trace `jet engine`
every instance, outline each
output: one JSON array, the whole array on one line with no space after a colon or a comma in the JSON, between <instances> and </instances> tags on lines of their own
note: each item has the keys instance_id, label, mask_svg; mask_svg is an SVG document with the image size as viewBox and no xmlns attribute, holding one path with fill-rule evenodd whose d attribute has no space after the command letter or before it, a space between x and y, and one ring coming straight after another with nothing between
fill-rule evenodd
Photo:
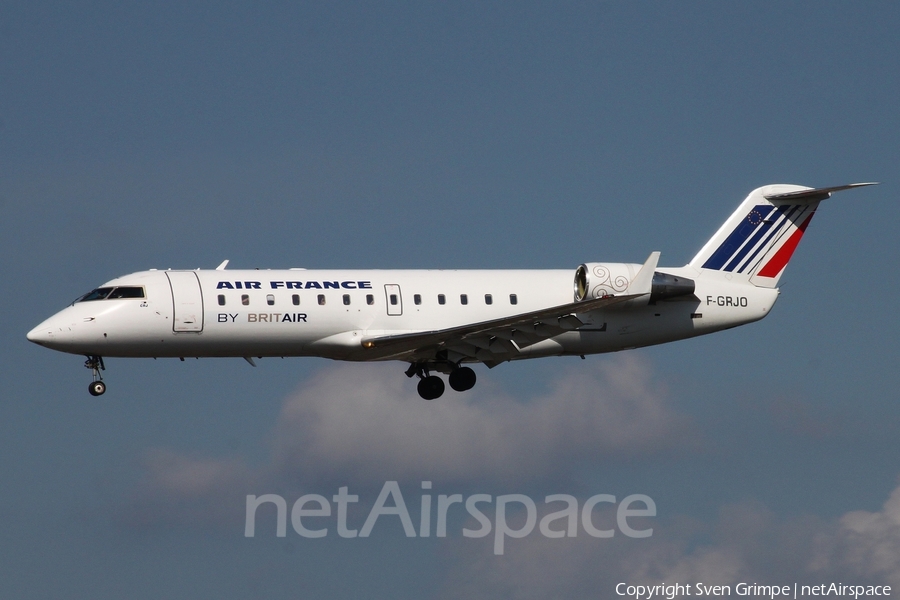
<instances>
[{"instance_id":1,"label":"jet engine","mask_svg":"<svg viewBox=\"0 0 900 600\"><path fill-rule=\"evenodd\" d=\"M630 282L642 265L621 263L586 263L579 266L576 271L574 284L576 301L582 301L588 299L600 298L624 293Z\"/></svg>"},{"instance_id":2,"label":"jet engine","mask_svg":"<svg viewBox=\"0 0 900 600\"><path fill-rule=\"evenodd\" d=\"M643 265L627 263L584 263L577 268L574 281L574 299L579 302L584 300L624 294L628 289L631 282L640 270ZM695 283L691 279L655 271L653 276L651 293L649 301L664 300L693 294L695 290Z\"/></svg>"}]
</instances>

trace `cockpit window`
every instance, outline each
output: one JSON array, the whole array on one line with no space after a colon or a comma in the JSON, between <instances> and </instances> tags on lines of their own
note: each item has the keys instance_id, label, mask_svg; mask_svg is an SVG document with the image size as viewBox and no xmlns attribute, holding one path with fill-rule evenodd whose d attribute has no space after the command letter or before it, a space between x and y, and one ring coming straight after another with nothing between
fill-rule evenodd
<instances>
[{"instance_id":1,"label":"cockpit window","mask_svg":"<svg viewBox=\"0 0 900 600\"><path fill-rule=\"evenodd\" d=\"M129 286L125 287L116 287L107 299L132 298L144 298L145 296L143 287L135 286Z\"/></svg>"},{"instance_id":2,"label":"cockpit window","mask_svg":"<svg viewBox=\"0 0 900 600\"><path fill-rule=\"evenodd\" d=\"M114 288L110 287L102 287L93 290L75 301L78 302L100 300L106 299L107 297Z\"/></svg>"},{"instance_id":3,"label":"cockpit window","mask_svg":"<svg viewBox=\"0 0 900 600\"><path fill-rule=\"evenodd\" d=\"M75 301L80 302L110 299L137 298L145 298L144 288L139 286L122 286L120 287L103 287L95 289Z\"/></svg>"}]
</instances>

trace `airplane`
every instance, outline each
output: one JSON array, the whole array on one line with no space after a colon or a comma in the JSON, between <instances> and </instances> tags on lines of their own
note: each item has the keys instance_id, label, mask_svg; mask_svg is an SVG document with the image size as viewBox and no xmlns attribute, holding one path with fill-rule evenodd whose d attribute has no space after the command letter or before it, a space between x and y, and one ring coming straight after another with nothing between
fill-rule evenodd
<instances>
[{"instance_id":1,"label":"airplane","mask_svg":"<svg viewBox=\"0 0 900 600\"><path fill-rule=\"evenodd\" d=\"M402 361L408 363L405 375L419 378L417 390L422 399L433 400L444 394L444 380L434 373L447 374L451 389L462 392L475 386L476 373L468 364L481 363L491 368L507 361L561 355L585 356L659 344L716 332L760 320L768 314L779 295L778 282L819 204L836 192L875 184L859 183L818 189L786 184L769 185L753 190L686 266L659 268L660 252L652 252L643 264L587 262L571 270L227 270L227 259L214 270L148 270L116 278L85 294L26 334L28 340L52 350L87 356L85 366L93 372L89 393L97 397L106 391L104 357L239 357L256 367L253 357L320 357L348 361Z\"/></svg>"}]
</instances>

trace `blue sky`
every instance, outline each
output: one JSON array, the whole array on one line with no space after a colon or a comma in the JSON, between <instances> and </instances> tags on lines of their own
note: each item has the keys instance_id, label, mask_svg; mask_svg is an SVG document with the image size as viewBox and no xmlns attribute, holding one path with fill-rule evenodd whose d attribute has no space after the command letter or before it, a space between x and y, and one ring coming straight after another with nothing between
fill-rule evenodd
<instances>
[{"instance_id":1,"label":"blue sky","mask_svg":"<svg viewBox=\"0 0 900 600\"><path fill-rule=\"evenodd\" d=\"M0 596L20 598L243 598L249 595L420 598L608 595L616 581L849 581L900 585L900 491L896 296L900 98L900 8L889 2L445 4L402 3L274 4L262 7L238 3L6 3L0 6L0 243L4 256L4 400L0 409ZM878 187L842 193L823 204L782 280L782 294L771 316L758 324L694 340L588 360L548 359L479 370L474 392L423 404L398 365L342 365L315 359L263 360L256 370L240 360L109 360L107 395L91 399L82 360L28 344L24 333L77 296L115 276L148 268L213 268L227 257L233 268L572 268L585 261L641 261L658 249L664 265L684 265L751 189L773 182L825 186L879 180ZM246 494L335 494L345 484L371 502L389 478L418 499L421 480L433 480L435 493L650 495L659 509L651 540L547 540L533 533L494 557L487 538L406 539L397 519L384 521L367 540L243 537Z\"/></svg>"}]
</instances>

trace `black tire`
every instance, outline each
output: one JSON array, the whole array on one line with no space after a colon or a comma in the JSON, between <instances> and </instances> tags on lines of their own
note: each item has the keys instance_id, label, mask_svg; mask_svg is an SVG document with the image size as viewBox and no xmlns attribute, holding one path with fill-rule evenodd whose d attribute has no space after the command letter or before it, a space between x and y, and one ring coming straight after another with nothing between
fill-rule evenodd
<instances>
[{"instance_id":1,"label":"black tire","mask_svg":"<svg viewBox=\"0 0 900 600\"><path fill-rule=\"evenodd\" d=\"M426 400L432 400L438 398L443 394L445 387L443 380L436 376L432 376L426 377L420 380L417 386L417 391L422 398Z\"/></svg>"},{"instance_id":2,"label":"black tire","mask_svg":"<svg viewBox=\"0 0 900 600\"><path fill-rule=\"evenodd\" d=\"M94 381L89 386L89 393L93 396L99 396L105 393L106 389L106 385L101 381Z\"/></svg>"},{"instance_id":3,"label":"black tire","mask_svg":"<svg viewBox=\"0 0 900 600\"><path fill-rule=\"evenodd\" d=\"M461 367L452 371L449 376L448 381L451 388L459 393L473 388L476 382L476 374L470 367Z\"/></svg>"}]
</instances>

